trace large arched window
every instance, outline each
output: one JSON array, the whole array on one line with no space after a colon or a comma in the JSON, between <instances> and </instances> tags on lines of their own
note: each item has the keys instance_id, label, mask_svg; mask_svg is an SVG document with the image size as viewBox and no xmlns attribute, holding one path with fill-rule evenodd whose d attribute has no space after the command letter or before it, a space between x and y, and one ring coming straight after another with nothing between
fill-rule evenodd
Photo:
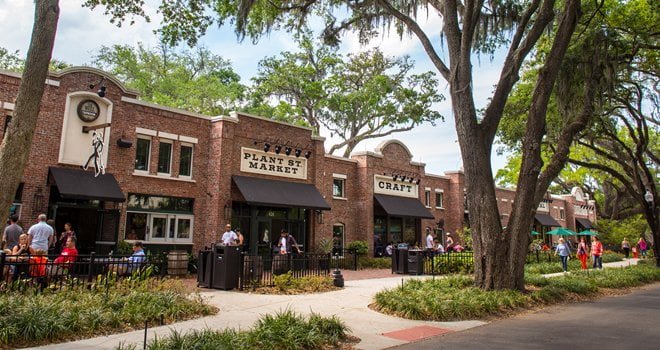
<instances>
[{"instance_id":1,"label":"large arched window","mask_svg":"<svg viewBox=\"0 0 660 350\"><path fill-rule=\"evenodd\" d=\"M333 225L333 245L332 256L343 256L343 252L345 236L345 225L341 223L337 223Z\"/></svg>"}]
</instances>

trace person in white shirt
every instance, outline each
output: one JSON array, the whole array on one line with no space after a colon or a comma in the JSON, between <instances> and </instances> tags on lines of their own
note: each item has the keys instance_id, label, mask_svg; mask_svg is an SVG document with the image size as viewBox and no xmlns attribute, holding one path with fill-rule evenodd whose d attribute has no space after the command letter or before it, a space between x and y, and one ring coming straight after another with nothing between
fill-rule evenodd
<instances>
[{"instance_id":1,"label":"person in white shirt","mask_svg":"<svg viewBox=\"0 0 660 350\"><path fill-rule=\"evenodd\" d=\"M231 229L231 225L227 223L226 227L226 231L223 234L221 240L223 245L227 245L227 246L231 245L235 245L235 244L238 239L238 237L235 232Z\"/></svg>"},{"instance_id":2,"label":"person in white shirt","mask_svg":"<svg viewBox=\"0 0 660 350\"><path fill-rule=\"evenodd\" d=\"M48 248L53 244L55 240L53 228L46 222L47 218L45 214L40 214L38 217L39 223L32 225L28 231L28 235L29 245L32 249L37 250L41 250L48 251Z\"/></svg>"},{"instance_id":3,"label":"person in white shirt","mask_svg":"<svg viewBox=\"0 0 660 350\"><path fill-rule=\"evenodd\" d=\"M435 235L432 231L430 227L427 226L426 229L426 235L427 233L426 240L426 244L425 248L428 250L434 250L435 244L434 246L434 241Z\"/></svg>"}]
</instances>

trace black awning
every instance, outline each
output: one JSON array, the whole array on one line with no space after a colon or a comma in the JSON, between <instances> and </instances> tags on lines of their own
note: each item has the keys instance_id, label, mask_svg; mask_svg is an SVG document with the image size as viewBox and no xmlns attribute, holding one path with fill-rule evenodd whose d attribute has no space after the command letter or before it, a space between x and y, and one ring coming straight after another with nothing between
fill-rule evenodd
<instances>
[{"instance_id":1,"label":"black awning","mask_svg":"<svg viewBox=\"0 0 660 350\"><path fill-rule=\"evenodd\" d=\"M575 218L576 222L580 224L584 229L589 229L593 228L593 226L589 219L582 218Z\"/></svg>"},{"instance_id":2,"label":"black awning","mask_svg":"<svg viewBox=\"0 0 660 350\"><path fill-rule=\"evenodd\" d=\"M231 176L234 182L245 199L247 203L254 205L258 205L288 207L296 207L309 209L330 210L331 208L314 185L308 184L264 179L240 176Z\"/></svg>"},{"instance_id":3,"label":"black awning","mask_svg":"<svg viewBox=\"0 0 660 350\"><path fill-rule=\"evenodd\" d=\"M394 196L379 194L375 194L374 197L381 206L386 211L388 215L395 216L412 217L430 219L434 219L434 217L422 204L419 200L412 198Z\"/></svg>"},{"instance_id":4,"label":"black awning","mask_svg":"<svg viewBox=\"0 0 660 350\"><path fill-rule=\"evenodd\" d=\"M561 227L561 226L554 218L547 214L540 213L536 213L538 214L535 214L535 218L542 226L557 227Z\"/></svg>"},{"instance_id":5,"label":"black awning","mask_svg":"<svg viewBox=\"0 0 660 350\"><path fill-rule=\"evenodd\" d=\"M94 173L76 169L50 167L49 170L53 183L57 188L59 193L62 198L75 199L86 199L106 201L121 202L126 200L124 195L115 178L112 174L101 174L97 177L94 177Z\"/></svg>"}]
</instances>

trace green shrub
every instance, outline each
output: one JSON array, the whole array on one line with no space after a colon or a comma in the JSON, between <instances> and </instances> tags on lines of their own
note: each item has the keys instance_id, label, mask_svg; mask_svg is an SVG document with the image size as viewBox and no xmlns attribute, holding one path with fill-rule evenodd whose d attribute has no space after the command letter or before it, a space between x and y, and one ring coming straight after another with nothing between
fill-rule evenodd
<instances>
[{"instance_id":1,"label":"green shrub","mask_svg":"<svg viewBox=\"0 0 660 350\"><path fill-rule=\"evenodd\" d=\"M377 258L365 256L360 256L358 259L358 269L391 269L392 265L392 257L385 257Z\"/></svg>"},{"instance_id":2,"label":"green shrub","mask_svg":"<svg viewBox=\"0 0 660 350\"><path fill-rule=\"evenodd\" d=\"M357 240L350 242L347 246L347 248L350 249L354 250L356 254L360 255L364 255L368 253L368 245L366 241Z\"/></svg>"},{"instance_id":3,"label":"green shrub","mask_svg":"<svg viewBox=\"0 0 660 350\"><path fill-rule=\"evenodd\" d=\"M410 319L442 321L472 319L491 315L504 313L525 305L529 302L528 297L519 292L507 290L503 291L486 291L473 287L473 280L466 276L452 276L447 278L432 280L409 280L402 286L389 290L382 291L375 296L375 305L378 310L391 314Z\"/></svg>"},{"instance_id":4,"label":"green shrub","mask_svg":"<svg viewBox=\"0 0 660 350\"><path fill-rule=\"evenodd\" d=\"M129 329L143 326L145 321L156 322L163 318L163 322L171 322L202 315L208 315L215 312L215 308L207 305L199 297L191 296L181 282L170 280L146 280L132 279L113 284L107 291L95 289L89 290L83 287L78 287L56 292L45 291L40 294L7 293L0 301L0 318L0 347L17 347L97 335Z\"/></svg>"},{"instance_id":5,"label":"green shrub","mask_svg":"<svg viewBox=\"0 0 660 350\"><path fill-rule=\"evenodd\" d=\"M433 257L434 271L435 271L441 274L450 274L454 273L465 274L474 274L474 259L472 255L459 255L460 253L449 253L447 254L441 254ZM430 266L426 266L426 270L430 272Z\"/></svg>"},{"instance_id":6,"label":"green shrub","mask_svg":"<svg viewBox=\"0 0 660 350\"><path fill-rule=\"evenodd\" d=\"M607 250L603 252L602 257L602 262L605 263L613 262L622 261L624 257L624 255L611 251Z\"/></svg>"},{"instance_id":7,"label":"green shrub","mask_svg":"<svg viewBox=\"0 0 660 350\"><path fill-rule=\"evenodd\" d=\"M516 291L486 291L473 287L473 281L467 276L456 276L434 280L409 280L404 285L378 293L374 298L374 308L385 313L411 319L442 321L472 319L505 313L523 307L530 307L540 304L550 304L560 302L571 296L592 296L599 292L599 288L624 288L660 280L660 269L650 266L644 265L620 269L609 269L594 271L582 271L550 278L546 278L538 274L527 273L525 279L527 284L541 288L528 294L523 294Z\"/></svg>"},{"instance_id":8,"label":"green shrub","mask_svg":"<svg viewBox=\"0 0 660 350\"><path fill-rule=\"evenodd\" d=\"M294 278L291 271L286 272L288 273L274 276L274 284L276 289L280 292L287 294L291 294L310 293L331 290L335 288L333 284L331 276L306 276L298 278Z\"/></svg>"},{"instance_id":9,"label":"green shrub","mask_svg":"<svg viewBox=\"0 0 660 350\"><path fill-rule=\"evenodd\" d=\"M155 340L149 343L147 349L152 350L207 349L279 349L312 349L335 348L342 342L347 340L350 330L342 321L335 317L323 317L317 314L313 314L306 318L287 309L274 315L267 315L258 320L251 331L237 331L232 329L220 330L194 330L186 334L173 331L169 337ZM133 345L126 346L122 345L117 349L136 349Z\"/></svg>"}]
</instances>

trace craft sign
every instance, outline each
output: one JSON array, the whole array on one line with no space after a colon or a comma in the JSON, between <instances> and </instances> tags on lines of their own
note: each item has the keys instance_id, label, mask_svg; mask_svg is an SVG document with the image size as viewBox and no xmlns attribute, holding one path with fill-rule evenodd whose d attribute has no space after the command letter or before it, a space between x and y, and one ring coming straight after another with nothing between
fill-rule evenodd
<instances>
[{"instance_id":1,"label":"craft sign","mask_svg":"<svg viewBox=\"0 0 660 350\"><path fill-rule=\"evenodd\" d=\"M240 170L244 172L276 176L299 179L307 179L307 159L302 157L288 156L284 154L277 154L273 152L264 152L259 150L242 147L241 150L241 166Z\"/></svg>"},{"instance_id":2,"label":"craft sign","mask_svg":"<svg viewBox=\"0 0 660 350\"><path fill-rule=\"evenodd\" d=\"M411 183L407 181L394 181L391 177L387 176L375 175L374 178L374 193L405 197L414 198L418 198L418 186L415 182Z\"/></svg>"}]
</instances>

